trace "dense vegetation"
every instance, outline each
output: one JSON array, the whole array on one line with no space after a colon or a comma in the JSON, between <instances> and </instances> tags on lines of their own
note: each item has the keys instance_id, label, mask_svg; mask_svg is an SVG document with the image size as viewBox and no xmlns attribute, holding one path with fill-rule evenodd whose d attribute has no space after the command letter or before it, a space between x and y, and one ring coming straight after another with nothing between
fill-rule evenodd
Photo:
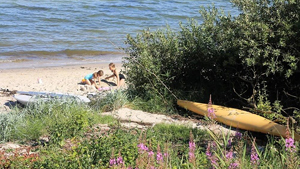
<instances>
[{"instance_id":1,"label":"dense vegetation","mask_svg":"<svg viewBox=\"0 0 300 169\"><path fill-rule=\"evenodd\" d=\"M144 130L136 128L128 129L122 128L119 121L109 116L100 113L107 108L106 104L110 105L120 105L128 100L122 92L113 92L107 97L100 99L105 101L105 104L94 106L101 101L97 100L89 105L84 105L73 102L65 102L57 101L45 103L41 102L34 105L23 108L15 108L11 112L4 114L0 114L0 129L1 142L16 142L20 143L20 147L15 149L13 148L3 150L2 144L0 151L0 168L66 168L70 169L85 168L113 168L117 169L144 168L170 168L174 169L181 168L229 168L233 169L242 168L297 168L300 164L298 152L299 144L294 142L292 138L285 139L272 137L266 142L258 142L244 133L237 132L234 136L228 135L224 133L220 135L182 125L166 124L159 124ZM111 100L111 97L120 99ZM213 124L215 121L207 121ZM49 140L43 140L46 136ZM100 125L102 123L109 125ZM103 128L100 126L108 126Z\"/></svg>"},{"instance_id":2,"label":"dense vegetation","mask_svg":"<svg viewBox=\"0 0 300 169\"><path fill-rule=\"evenodd\" d=\"M103 116L100 112L115 110L125 105L151 111L172 112L175 98L206 102L211 93L215 103L238 107L246 106L256 110L267 112L277 112L268 114L268 118L274 119L292 115L298 122L300 118L299 107L299 61L299 29L300 25L299 14L300 3L291 0L261 1L233 0L234 4L241 9L242 13L235 17L222 14L217 8L203 9L200 12L204 20L200 25L194 19L187 25L181 25L181 31L175 32L168 28L164 31L150 32L146 31L135 37L128 36L127 42L129 46L126 50L129 55L126 59L125 64L130 85L128 90L113 92L104 97L97 98L88 105L79 104L75 102L63 102L55 101L46 103L41 102L25 108L16 108L7 114L0 114L0 142L23 142L27 147L25 152L19 152L20 149L0 150L0 168L155 168L289 168L298 168L300 164L299 153L299 142L294 142L287 129L287 139L268 137L267 141L260 142L245 133L237 132L234 137L226 134L218 135L184 126L165 124L156 125L143 131L139 129L124 129L119 126L120 122L109 116ZM102 132L100 123L105 123L110 129ZM43 143L40 138L50 138ZM208 122L214 124L214 121L207 118Z\"/></svg>"},{"instance_id":3,"label":"dense vegetation","mask_svg":"<svg viewBox=\"0 0 300 169\"><path fill-rule=\"evenodd\" d=\"M203 102L208 102L209 94L213 97L214 103L239 108L247 107L258 112L269 112L262 115L274 120L285 122L285 116L293 116L295 120L300 121L299 107L300 103L300 71L299 67L300 51L300 2L293 0L256 0L252 1L242 0L232 0L233 4L242 11L238 16L233 17L229 14L225 14L219 9L213 7L199 10L204 22L200 24L191 19L188 25L181 25L180 31L176 32L169 28L152 32L146 30L135 37L128 35L127 40L128 47L126 51L128 55L125 59L125 65L127 69L128 80L131 84L130 90L146 101L167 106L174 105L174 98L171 92L181 99Z\"/></svg>"}]
</instances>

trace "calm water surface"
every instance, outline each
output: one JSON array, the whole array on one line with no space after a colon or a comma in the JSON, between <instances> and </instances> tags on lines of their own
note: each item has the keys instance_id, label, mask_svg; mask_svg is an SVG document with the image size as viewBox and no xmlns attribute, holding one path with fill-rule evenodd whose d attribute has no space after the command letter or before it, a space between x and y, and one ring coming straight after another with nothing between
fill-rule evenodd
<instances>
[{"instance_id":1,"label":"calm water surface","mask_svg":"<svg viewBox=\"0 0 300 169\"><path fill-rule=\"evenodd\" d=\"M206 7L214 3L216 7L223 8L225 12L229 12L233 15L238 15L238 10L232 6L229 0L5 0L0 0L0 68L6 68L13 63L18 63L23 62L30 66L34 66L35 62L30 65L30 61L42 61L43 63L62 64L67 61L80 62L84 60L109 62L112 61L120 61L122 54L119 53L118 47L125 47L123 43L127 34L135 35L145 29L156 30L165 27L168 23L172 29L179 29L179 22L187 23L187 18L193 18L201 22L199 11L201 5Z\"/></svg>"}]
</instances>

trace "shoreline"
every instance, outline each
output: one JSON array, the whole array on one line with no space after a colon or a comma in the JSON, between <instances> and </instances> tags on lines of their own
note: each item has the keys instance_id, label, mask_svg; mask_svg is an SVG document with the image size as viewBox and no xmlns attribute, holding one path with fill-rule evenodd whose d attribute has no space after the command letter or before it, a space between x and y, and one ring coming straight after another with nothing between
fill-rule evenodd
<instances>
[{"instance_id":1,"label":"shoreline","mask_svg":"<svg viewBox=\"0 0 300 169\"><path fill-rule=\"evenodd\" d=\"M84 63L73 65L69 65L48 67L28 68L22 68L0 69L0 89L7 89L10 91L15 91L13 90L22 91L47 92L62 93L78 95L86 95L89 93L95 93L100 92L92 86L82 84L81 81L87 74L95 72L99 70L103 70L104 74L101 78L100 87L107 87L111 85L116 83L116 79L112 78L107 81L104 80L104 78L112 74L108 67L108 62L89 63L83 62ZM7 95L0 91L0 114L4 110L10 109L9 104L14 103L16 101L13 97L13 95ZM118 71L124 70L121 62L114 62ZM41 79L41 83L40 83L38 79Z\"/></svg>"},{"instance_id":2,"label":"shoreline","mask_svg":"<svg viewBox=\"0 0 300 169\"><path fill-rule=\"evenodd\" d=\"M35 69L33 68L51 67L72 66L78 65L95 64L108 64L111 62L118 63L122 63L124 55L126 54L120 54L116 55L104 55L97 57L98 56L93 56L87 57L89 56L80 57L58 58L60 57L46 58L42 58L44 57L38 58L25 58L1 60L0 58L0 70L11 69L17 69L30 68Z\"/></svg>"}]
</instances>

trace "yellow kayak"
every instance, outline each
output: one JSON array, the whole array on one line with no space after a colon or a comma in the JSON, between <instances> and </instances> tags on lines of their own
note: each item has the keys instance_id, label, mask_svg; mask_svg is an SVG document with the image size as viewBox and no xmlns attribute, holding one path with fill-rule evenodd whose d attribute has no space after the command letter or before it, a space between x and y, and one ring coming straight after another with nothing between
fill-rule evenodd
<instances>
[{"instance_id":1,"label":"yellow kayak","mask_svg":"<svg viewBox=\"0 0 300 169\"><path fill-rule=\"evenodd\" d=\"M238 128L251 131L264 133L273 135L278 136L286 137L286 131L287 127L283 125L278 124L261 116L245 111L233 108L224 107L224 106L215 105L211 105L214 111L214 117L213 119L217 121L232 127ZM208 104L206 104L194 102L183 100L177 100L177 104L182 107L196 113L204 116L208 116L208 108L211 106ZM294 133L294 139L296 140L300 140L300 135L296 133Z\"/></svg>"}]
</instances>

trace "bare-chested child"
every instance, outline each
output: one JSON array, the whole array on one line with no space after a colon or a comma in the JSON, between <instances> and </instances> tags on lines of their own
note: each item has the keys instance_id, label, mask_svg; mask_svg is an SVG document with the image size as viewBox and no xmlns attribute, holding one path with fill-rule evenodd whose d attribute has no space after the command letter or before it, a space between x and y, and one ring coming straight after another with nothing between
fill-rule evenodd
<instances>
[{"instance_id":1,"label":"bare-chested child","mask_svg":"<svg viewBox=\"0 0 300 169\"><path fill-rule=\"evenodd\" d=\"M113 74L112 75L105 78L107 80L112 77L116 77L117 81L117 87L123 87L125 84L125 76L122 74L121 74L117 71L114 63L110 63L109 65L109 69L111 70Z\"/></svg>"}]
</instances>

